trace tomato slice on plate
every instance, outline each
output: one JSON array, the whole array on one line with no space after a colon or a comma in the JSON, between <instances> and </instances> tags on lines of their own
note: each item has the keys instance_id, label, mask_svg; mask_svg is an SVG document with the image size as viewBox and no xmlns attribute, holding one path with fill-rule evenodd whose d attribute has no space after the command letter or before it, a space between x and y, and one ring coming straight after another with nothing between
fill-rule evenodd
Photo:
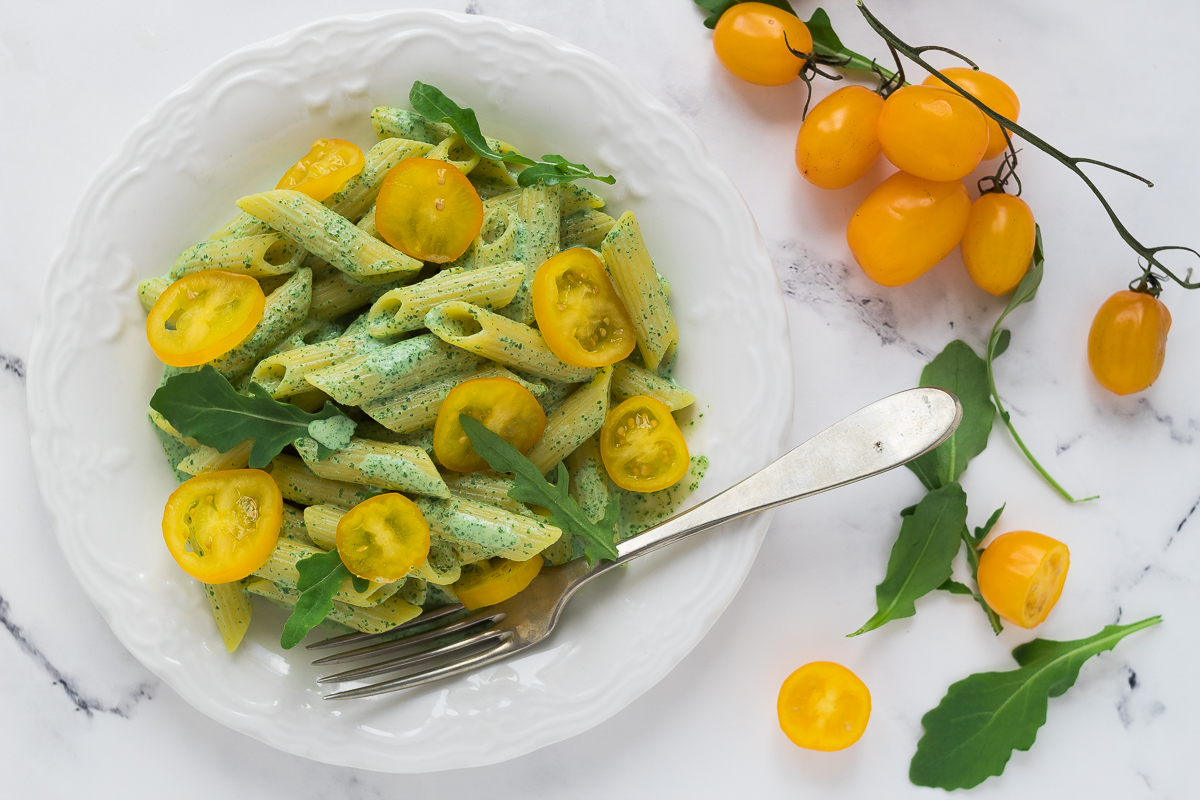
<instances>
[{"instance_id":1,"label":"tomato slice on plate","mask_svg":"<svg viewBox=\"0 0 1200 800\"><path fill-rule=\"evenodd\" d=\"M150 310L146 323L147 337L152 348L163 362L171 366L184 367L201 365L233 349L255 329L264 314L265 296L257 280L250 276L212 270L206 270L180 278L166 288Z\"/></svg>"},{"instance_id":2,"label":"tomato slice on plate","mask_svg":"<svg viewBox=\"0 0 1200 800\"><path fill-rule=\"evenodd\" d=\"M409 499L398 493L388 493L372 497L356 505L340 519L336 531L336 546L342 560L351 573L367 580L392 581L401 579L427 558L430 547L430 535L428 525L420 509Z\"/></svg>"},{"instance_id":3,"label":"tomato slice on plate","mask_svg":"<svg viewBox=\"0 0 1200 800\"><path fill-rule=\"evenodd\" d=\"M318 201L324 200L340 189L351 178L359 174L365 166L365 158L360 148L348 141L322 138L314 142L309 153L288 169L275 188L299 191Z\"/></svg>"},{"instance_id":4,"label":"tomato slice on plate","mask_svg":"<svg viewBox=\"0 0 1200 800\"><path fill-rule=\"evenodd\" d=\"M435 456L444 467L460 472L472 472L488 468L487 462L477 454L459 420L459 414L465 414L479 421L523 453L529 450L542 434L546 423L545 414L533 394L516 382L502 377L474 379L461 383L450 392L441 406L435 424L433 442Z\"/></svg>"},{"instance_id":5,"label":"tomato slice on plate","mask_svg":"<svg viewBox=\"0 0 1200 800\"><path fill-rule=\"evenodd\" d=\"M650 492L664 489L678 482L688 472L690 457L686 443L667 406L656 399L646 396L635 396L623 402L609 413L601 430L601 456L610 478L620 487L629 491Z\"/></svg>"},{"instance_id":6,"label":"tomato slice on plate","mask_svg":"<svg viewBox=\"0 0 1200 800\"><path fill-rule=\"evenodd\" d=\"M437 263L451 262L464 253L480 232L484 215L482 202L475 188L458 168L445 161L422 158L409 158L403 160L388 172L381 187L376 204L375 228L391 246L416 259Z\"/></svg>"},{"instance_id":7,"label":"tomato slice on plate","mask_svg":"<svg viewBox=\"0 0 1200 800\"><path fill-rule=\"evenodd\" d=\"M275 548L281 527L283 503L281 492L274 480L263 470L245 469L212 472L200 475L181 484L170 496L165 507L162 524L164 539L169 550L179 565L192 577L210 584L225 583L247 577L265 563Z\"/></svg>"},{"instance_id":8,"label":"tomato slice on plate","mask_svg":"<svg viewBox=\"0 0 1200 800\"><path fill-rule=\"evenodd\" d=\"M632 319L613 286L600 259L593 251L582 248L571 248L549 259L538 268L532 287L532 301L538 326L547 344L557 357L569 365L581 367L604 367L628 357L636 345Z\"/></svg>"},{"instance_id":9,"label":"tomato slice on plate","mask_svg":"<svg viewBox=\"0 0 1200 800\"><path fill-rule=\"evenodd\" d=\"M469 611L499 603L512 597L527 587L539 573L544 563L539 555L525 561L514 561L502 558L497 558L475 564L462 566L462 578L451 586L460 601Z\"/></svg>"}]
</instances>

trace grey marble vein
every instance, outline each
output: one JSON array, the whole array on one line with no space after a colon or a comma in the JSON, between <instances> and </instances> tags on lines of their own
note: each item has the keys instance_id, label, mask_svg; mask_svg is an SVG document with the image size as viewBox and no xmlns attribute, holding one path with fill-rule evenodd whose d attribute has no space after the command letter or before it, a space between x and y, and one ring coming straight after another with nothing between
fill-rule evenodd
<instances>
[{"instance_id":1,"label":"grey marble vein","mask_svg":"<svg viewBox=\"0 0 1200 800\"><path fill-rule=\"evenodd\" d=\"M18 357L0 353L0 368L6 373L14 375L20 380L24 382L26 378L26 367L24 361Z\"/></svg>"},{"instance_id":2,"label":"grey marble vein","mask_svg":"<svg viewBox=\"0 0 1200 800\"><path fill-rule=\"evenodd\" d=\"M34 660L37 665L52 678L54 683L61 687L76 709L91 717L98 713L112 714L122 718L130 718L133 707L142 701L152 699L155 686L150 683L141 683L121 701L115 704L107 704L101 700L85 693L74 680L63 673L36 647L21 627L11 619L9 602L0 594L0 623L10 634L24 653Z\"/></svg>"}]
</instances>

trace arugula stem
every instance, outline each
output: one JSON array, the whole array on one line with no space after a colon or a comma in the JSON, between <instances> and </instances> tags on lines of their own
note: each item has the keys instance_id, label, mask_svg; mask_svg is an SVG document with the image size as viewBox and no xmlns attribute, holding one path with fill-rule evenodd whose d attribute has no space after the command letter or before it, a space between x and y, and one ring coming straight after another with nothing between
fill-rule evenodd
<instances>
[{"instance_id":1,"label":"arugula stem","mask_svg":"<svg viewBox=\"0 0 1200 800\"><path fill-rule=\"evenodd\" d=\"M988 340L986 363L987 375L992 399L1009 433L1029 462L1035 469L1054 489L1057 493L1070 503L1078 503L1098 499L1099 495L1076 499L1052 477L1033 455L1020 437L1011 421L1009 412L1004 408L997 389L993 369L994 350L999 339L1000 326L1010 310L1006 308L994 325Z\"/></svg>"},{"instance_id":2,"label":"arugula stem","mask_svg":"<svg viewBox=\"0 0 1200 800\"><path fill-rule=\"evenodd\" d=\"M978 588L978 577L979 559L978 542L971 534L968 528L964 525L961 532L961 537L966 546L967 552L967 557L975 587L972 591L972 596L983 609L995 634L999 635L1003 630L1003 626L997 613L990 607L982 596Z\"/></svg>"}]
</instances>

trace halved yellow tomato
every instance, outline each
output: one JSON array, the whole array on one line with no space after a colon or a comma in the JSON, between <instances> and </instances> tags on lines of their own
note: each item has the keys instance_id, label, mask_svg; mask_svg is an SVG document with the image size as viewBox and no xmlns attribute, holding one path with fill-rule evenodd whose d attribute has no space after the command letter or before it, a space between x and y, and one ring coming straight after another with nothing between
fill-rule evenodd
<instances>
[{"instance_id":1,"label":"halved yellow tomato","mask_svg":"<svg viewBox=\"0 0 1200 800\"><path fill-rule=\"evenodd\" d=\"M474 418L523 453L529 450L542 434L546 423L545 413L532 393L516 382L503 377L471 379L456 386L443 401L435 423L433 442L435 456L445 468L461 472L471 472L489 468L487 462L477 454L458 417L463 414Z\"/></svg>"},{"instance_id":2,"label":"halved yellow tomato","mask_svg":"<svg viewBox=\"0 0 1200 800\"><path fill-rule=\"evenodd\" d=\"M146 321L147 338L156 355L166 364L178 367L196 366L207 362L233 349L255 329L264 314L265 296L259 283L253 277L214 270L207 270L182 277L171 284L164 290L150 311Z\"/></svg>"},{"instance_id":3,"label":"halved yellow tomato","mask_svg":"<svg viewBox=\"0 0 1200 800\"><path fill-rule=\"evenodd\" d=\"M978 584L981 595L990 607L1003 618L1023 628L1032 628L1044 621L1060 596L1069 569L1069 552L1066 544L1032 531L1014 531L998 537L989 544L980 557L978 569Z\"/></svg>"},{"instance_id":4,"label":"halved yellow tomato","mask_svg":"<svg viewBox=\"0 0 1200 800\"><path fill-rule=\"evenodd\" d=\"M405 577L412 568L420 564L427 558L430 547L430 535L428 525L420 509L409 499L398 493L387 493L372 497L356 505L340 519L336 531L336 546L342 560L351 573L367 580L394 581Z\"/></svg>"},{"instance_id":5,"label":"halved yellow tomato","mask_svg":"<svg viewBox=\"0 0 1200 800\"><path fill-rule=\"evenodd\" d=\"M409 158L403 160L388 172L381 187L376 204L375 226L380 235L392 246L413 258L436 263L450 262L463 254L478 235L483 223L483 204L475 188L458 168L445 161L422 158Z\"/></svg>"},{"instance_id":6,"label":"halved yellow tomato","mask_svg":"<svg viewBox=\"0 0 1200 800\"><path fill-rule=\"evenodd\" d=\"M469 611L499 603L510 598L526 588L540 572L544 562L539 554L525 561L516 561L500 558L463 566L461 578L451 586L460 601Z\"/></svg>"},{"instance_id":7,"label":"halved yellow tomato","mask_svg":"<svg viewBox=\"0 0 1200 800\"><path fill-rule=\"evenodd\" d=\"M865 684L850 670L834 662L812 662L793 672L783 683L777 702L777 712L781 728L792 742L803 748L824 751L842 750L855 743L865 731L871 711L871 696Z\"/></svg>"},{"instance_id":8,"label":"halved yellow tomato","mask_svg":"<svg viewBox=\"0 0 1200 800\"><path fill-rule=\"evenodd\" d=\"M348 141L322 138L314 142L309 153L287 170L275 188L299 191L318 201L324 200L340 189L348 180L361 172L365 164L365 158L360 148Z\"/></svg>"},{"instance_id":9,"label":"halved yellow tomato","mask_svg":"<svg viewBox=\"0 0 1200 800\"><path fill-rule=\"evenodd\" d=\"M667 406L656 399L646 396L635 396L623 402L610 412L605 421L600 435L601 455L606 470L613 481L620 487L629 491L650 492L664 489L676 483L688 472L690 455L685 441Z\"/></svg>"},{"instance_id":10,"label":"halved yellow tomato","mask_svg":"<svg viewBox=\"0 0 1200 800\"><path fill-rule=\"evenodd\" d=\"M538 268L532 286L532 301L536 320L546 343L558 358L569 365L581 367L604 367L628 357L637 344L632 319L614 288L599 257L593 251L582 248L570 248L547 260Z\"/></svg>"},{"instance_id":11,"label":"halved yellow tomato","mask_svg":"<svg viewBox=\"0 0 1200 800\"><path fill-rule=\"evenodd\" d=\"M265 563L275 548L282 522L283 499L279 487L267 473L261 470L245 469L205 473L182 483L170 496L164 509L162 526L165 543L180 567L197 580L212 584L231 582L247 577Z\"/></svg>"}]
</instances>

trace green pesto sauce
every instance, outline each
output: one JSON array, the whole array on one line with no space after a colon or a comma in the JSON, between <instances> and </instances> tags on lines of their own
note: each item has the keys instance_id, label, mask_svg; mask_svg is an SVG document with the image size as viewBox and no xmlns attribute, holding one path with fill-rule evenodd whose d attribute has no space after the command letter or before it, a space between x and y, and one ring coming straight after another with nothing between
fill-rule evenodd
<instances>
[{"instance_id":1,"label":"green pesto sauce","mask_svg":"<svg viewBox=\"0 0 1200 800\"><path fill-rule=\"evenodd\" d=\"M620 497L621 519L619 531L622 539L627 539L674 516L683 501L697 489L709 466L709 459L705 455L691 457L688 473L677 483L666 489L650 493L622 492Z\"/></svg>"}]
</instances>

